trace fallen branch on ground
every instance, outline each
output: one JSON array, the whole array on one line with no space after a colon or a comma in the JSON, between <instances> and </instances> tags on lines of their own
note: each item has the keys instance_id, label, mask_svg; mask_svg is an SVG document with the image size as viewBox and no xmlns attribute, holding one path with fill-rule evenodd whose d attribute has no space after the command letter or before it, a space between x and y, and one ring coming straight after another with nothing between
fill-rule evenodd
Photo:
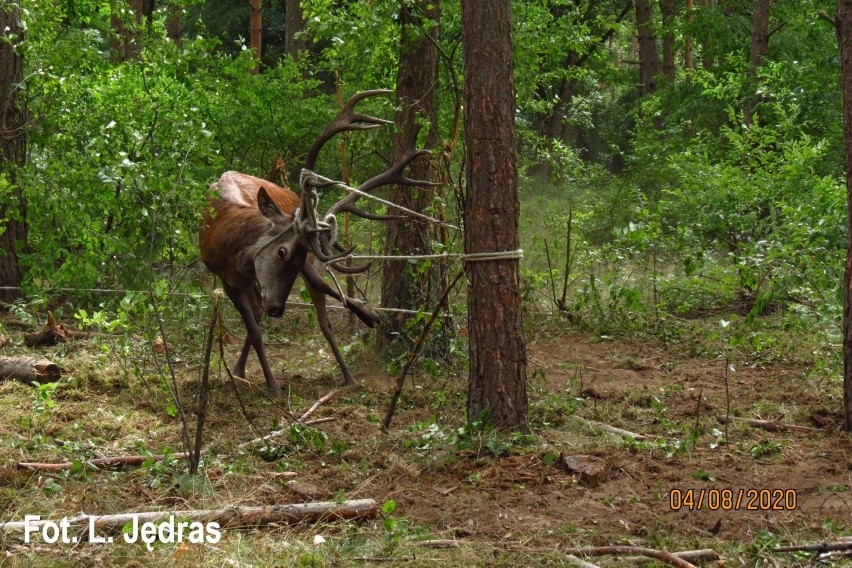
<instances>
[{"instance_id":1,"label":"fallen branch on ground","mask_svg":"<svg viewBox=\"0 0 852 568\"><path fill-rule=\"evenodd\" d=\"M433 540L415 541L410 544L414 546L433 548L458 548L461 546L460 542L456 540L444 539L437 539Z\"/></svg>"},{"instance_id":2,"label":"fallen branch on ground","mask_svg":"<svg viewBox=\"0 0 852 568\"><path fill-rule=\"evenodd\" d=\"M320 407L321 405L330 400L337 394L337 390L333 390L328 393L319 399L304 413L294 422L297 423L302 423Z\"/></svg>"},{"instance_id":3,"label":"fallen branch on ground","mask_svg":"<svg viewBox=\"0 0 852 568\"><path fill-rule=\"evenodd\" d=\"M772 549L773 552L824 552L847 551L852 550L852 541L842 541L840 542L831 543L825 542L800 545L777 546Z\"/></svg>"},{"instance_id":4,"label":"fallen branch on ground","mask_svg":"<svg viewBox=\"0 0 852 568\"><path fill-rule=\"evenodd\" d=\"M142 512L105 515L92 515L84 514L68 519L70 526L81 525L85 527L100 529L120 529L128 523L153 523L166 521L173 517L204 523L217 522L222 528L253 527L276 523L298 523L308 521L324 521L342 519L350 520L374 518L378 511L375 500L370 498L340 502L323 502L262 506L237 506L218 509ZM31 522L17 521L0 523L0 533L32 527L40 529L43 524L56 522L51 520L40 520Z\"/></svg>"},{"instance_id":5,"label":"fallen branch on ground","mask_svg":"<svg viewBox=\"0 0 852 568\"><path fill-rule=\"evenodd\" d=\"M635 440L642 440L647 439L645 435L632 432L606 424L588 419L583 419L590 427L596 428L625 437L629 437Z\"/></svg>"},{"instance_id":6,"label":"fallen branch on ground","mask_svg":"<svg viewBox=\"0 0 852 568\"><path fill-rule=\"evenodd\" d=\"M332 399L337 394L337 390L333 390L328 393L319 399L304 413L297 419L285 427L270 433L264 436L241 443L237 447L241 449L255 445L263 442L267 442L272 439L288 432L294 424L310 425L328 421L328 419L324 418L314 420L307 422L304 421L320 407L324 403ZM333 417L327 417L333 420Z\"/></svg>"},{"instance_id":7,"label":"fallen branch on ground","mask_svg":"<svg viewBox=\"0 0 852 568\"><path fill-rule=\"evenodd\" d=\"M37 382L41 384L59 380L61 374L61 370L59 366L51 361L29 357L0 357L0 382L10 379L17 380L29 384L33 382Z\"/></svg>"},{"instance_id":8,"label":"fallen branch on ground","mask_svg":"<svg viewBox=\"0 0 852 568\"><path fill-rule=\"evenodd\" d=\"M120 456L104 458L97 458L78 462L85 466L103 467L122 466L137 466L143 464L146 460L161 461L168 457L164 455L154 455L150 456L138 455ZM63 471L73 469L75 462L44 463L32 462L20 462L16 464L18 468L31 470L52 471ZM187 454L181 453L177 453L167 456L173 459L181 459L185 458Z\"/></svg>"},{"instance_id":9,"label":"fallen branch on ground","mask_svg":"<svg viewBox=\"0 0 852 568\"><path fill-rule=\"evenodd\" d=\"M663 550L652 549L632 546L619 546L564 548L539 548L517 547L517 549L530 553L559 553L569 556L603 556L607 555L626 556L641 556L653 558L676 568L698 568L693 564L676 554Z\"/></svg>"},{"instance_id":10,"label":"fallen branch on ground","mask_svg":"<svg viewBox=\"0 0 852 568\"><path fill-rule=\"evenodd\" d=\"M744 423L751 427L758 428L774 432L792 431L811 432L821 432L821 430L816 428L787 424L776 421L766 420L750 419L735 417L717 416L717 421L722 424Z\"/></svg>"},{"instance_id":11,"label":"fallen branch on ground","mask_svg":"<svg viewBox=\"0 0 852 568\"><path fill-rule=\"evenodd\" d=\"M566 555L565 558L569 565L575 566L579 568L600 568L599 566L585 561L573 555Z\"/></svg>"},{"instance_id":12,"label":"fallen branch on ground","mask_svg":"<svg viewBox=\"0 0 852 568\"><path fill-rule=\"evenodd\" d=\"M675 556L683 560L694 563L698 563L706 561L710 561L719 560L719 555L714 549L699 549L697 550L683 551L671 553ZM638 563L643 563L647 562L647 558L640 556L636 556L634 557L625 557L624 561L632 561Z\"/></svg>"}]
</instances>

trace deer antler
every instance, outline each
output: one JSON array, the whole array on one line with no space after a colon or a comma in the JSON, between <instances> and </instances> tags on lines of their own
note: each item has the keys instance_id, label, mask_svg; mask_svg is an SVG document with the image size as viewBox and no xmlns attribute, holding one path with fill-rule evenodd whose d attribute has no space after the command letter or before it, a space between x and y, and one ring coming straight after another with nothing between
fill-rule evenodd
<instances>
[{"instance_id":1,"label":"deer antler","mask_svg":"<svg viewBox=\"0 0 852 568\"><path fill-rule=\"evenodd\" d=\"M372 129L393 122L355 112L354 106L365 97L393 93L389 90L372 90L359 93L350 98L329 126L321 133L308 152L301 180L303 201L298 215L302 233L311 252L321 261L340 272L349 274L363 272L371 266L350 267L339 264L339 260L351 254L355 246L335 254L331 248L342 248L336 243L337 233L336 213L345 212L371 220L388 220L400 218L396 216L371 214L354 205L363 195L381 186L394 184L410 186L434 186L439 184L429 181L412 179L402 173L414 160L431 152L421 149L410 149L388 169L361 184L350 194L333 205L320 222L316 208L317 201L316 188L340 184L317 175L311 171L322 148L335 134L343 131Z\"/></svg>"},{"instance_id":2,"label":"deer antler","mask_svg":"<svg viewBox=\"0 0 852 568\"><path fill-rule=\"evenodd\" d=\"M351 97L337 115L316 140L308 152L305 162L305 168L310 170L314 168L319 153L324 145L335 135L340 132L354 130L364 130L373 129L385 124L394 124L390 121L355 112L354 106L363 99L368 97L393 93L393 91L385 89L379 89L360 92Z\"/></svg>"}]
</instances>

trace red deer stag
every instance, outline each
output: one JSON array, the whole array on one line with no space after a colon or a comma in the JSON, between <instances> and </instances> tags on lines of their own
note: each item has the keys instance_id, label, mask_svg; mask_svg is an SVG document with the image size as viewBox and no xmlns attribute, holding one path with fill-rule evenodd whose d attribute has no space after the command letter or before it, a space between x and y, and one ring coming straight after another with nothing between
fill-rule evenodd
<instances>
[{"instance_id":1,"label":"red deer stag","mask_svg":"<svg viewBox=\"0 0 852 568\"><path fill-rule=\"evenodd\" d=\"M337 346L326 312L325 296L329 295L342 302L370 328L378 322L380 316L363 302L343 296L323 279L315 263L316 259L341 272L361 272L368 267L350 268L337 263L353 249L343 250L336 241L336 214L345 211L366 218L383 220L393 217L368 214L354 205L360 194L388 184L425 185L430 183L405 177L402 172L413 160L429 152L422 150L410 150L387 170L358 186L357 191L335 203L321 221L316 209L318 188L337 184L312 173L316 160L324 144L339 132L372 129L392 122L355 112L354 105L366 97L393 92L383 89L355 94L309 149L301 177L302 199L293 192L268 181L237 172L227 172L210 188L217 193L210 198L211 210L204 215L199 240L202 260L209 270L221 278L226 293L240 313L248 334L233 372L243 378L250 349L255 348L269 392L272 396L281 394L266 357L258 324L263 312L273 317L282 316L295 279L301 273L316 310L318 323L340 367L346 384L353 384L354 380Z\"/></svg>"}]
</instances>

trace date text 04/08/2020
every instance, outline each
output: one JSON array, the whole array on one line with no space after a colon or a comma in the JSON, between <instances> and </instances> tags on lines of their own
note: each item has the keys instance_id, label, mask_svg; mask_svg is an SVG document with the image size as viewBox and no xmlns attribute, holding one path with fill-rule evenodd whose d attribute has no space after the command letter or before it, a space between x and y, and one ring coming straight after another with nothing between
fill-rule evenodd
<instances>
[{"instance_id":1,"label":"date text 04/08/2020","mask_svg":"<svg viewBox=\"0 0 852 568\"><path fill-rule=\"evenodd\" d=\"M26 515L24 519L24 541L28 544L34 534L40 534L42 542L49 544L74 544L81 541L97 544L112 544L118 537L128 544L144 543L149 550L153 550L153 543L174 544L186 541L195 544L205 543L214 544L220 541L221 533L219 524L215 522L204 523L197 521L178 520L172 515L160 522L139 522L138 516L133 515L132 520L119 537L105 536L97 532L96 516L89 516L88 532L82 537L69 535L71 521L66 517L56 521L42 520L38 515Z\"/></svg>"},{"instance_id":2,"label":"date text 04/08/2020","mask_svg":"<svg viewBox=\"0 0 852 568\"><path fill-rule=\"evenodd\" d=\"M669 491L669 505L672 510L677 511L682 509L695 510L756 511L791 511L797 509L797 491L793 489L756 489L752 488L726 489L706 488L702 489L673 489Z\"/></svg>"}]
</instances>

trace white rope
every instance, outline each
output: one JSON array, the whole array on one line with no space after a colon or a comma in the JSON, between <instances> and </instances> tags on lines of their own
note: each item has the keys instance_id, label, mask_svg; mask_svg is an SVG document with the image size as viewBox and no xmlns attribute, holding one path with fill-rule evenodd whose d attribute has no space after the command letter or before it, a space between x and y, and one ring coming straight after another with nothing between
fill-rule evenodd
<instances>
[{"instance_id":1,"label":"white rope","mask_svg":"<svg viewBox=\"0 0 852 568\"><path fill-rule=\"evenodd\" d=\"M310 183L313 185L329 185L333 184L343 188L362 197L376 201L390 207L406 213L412 216L420 218L429 222L445 226L459 231L459 227L418 212L408 209L402 206L349 186L342 182L327 178L309 170L303 170L301 176L302 183Z\"/></svg>"},{"instance_id":2,"label":"white rope","mask_svg":"<svg viewBox=\"0 0 852 568\"><path fill-rule=\"evenodd\" d=\"M518 249L514 251L506 251L471 253L447 253L415 255L362 255L350 254L325 264L335 264L344 260L350 259L357 260L419 260L442 259L458 258L463 262L473 262L488 261L510 259L523 259L523 249Z\"/></svg>"}]
</instances>

